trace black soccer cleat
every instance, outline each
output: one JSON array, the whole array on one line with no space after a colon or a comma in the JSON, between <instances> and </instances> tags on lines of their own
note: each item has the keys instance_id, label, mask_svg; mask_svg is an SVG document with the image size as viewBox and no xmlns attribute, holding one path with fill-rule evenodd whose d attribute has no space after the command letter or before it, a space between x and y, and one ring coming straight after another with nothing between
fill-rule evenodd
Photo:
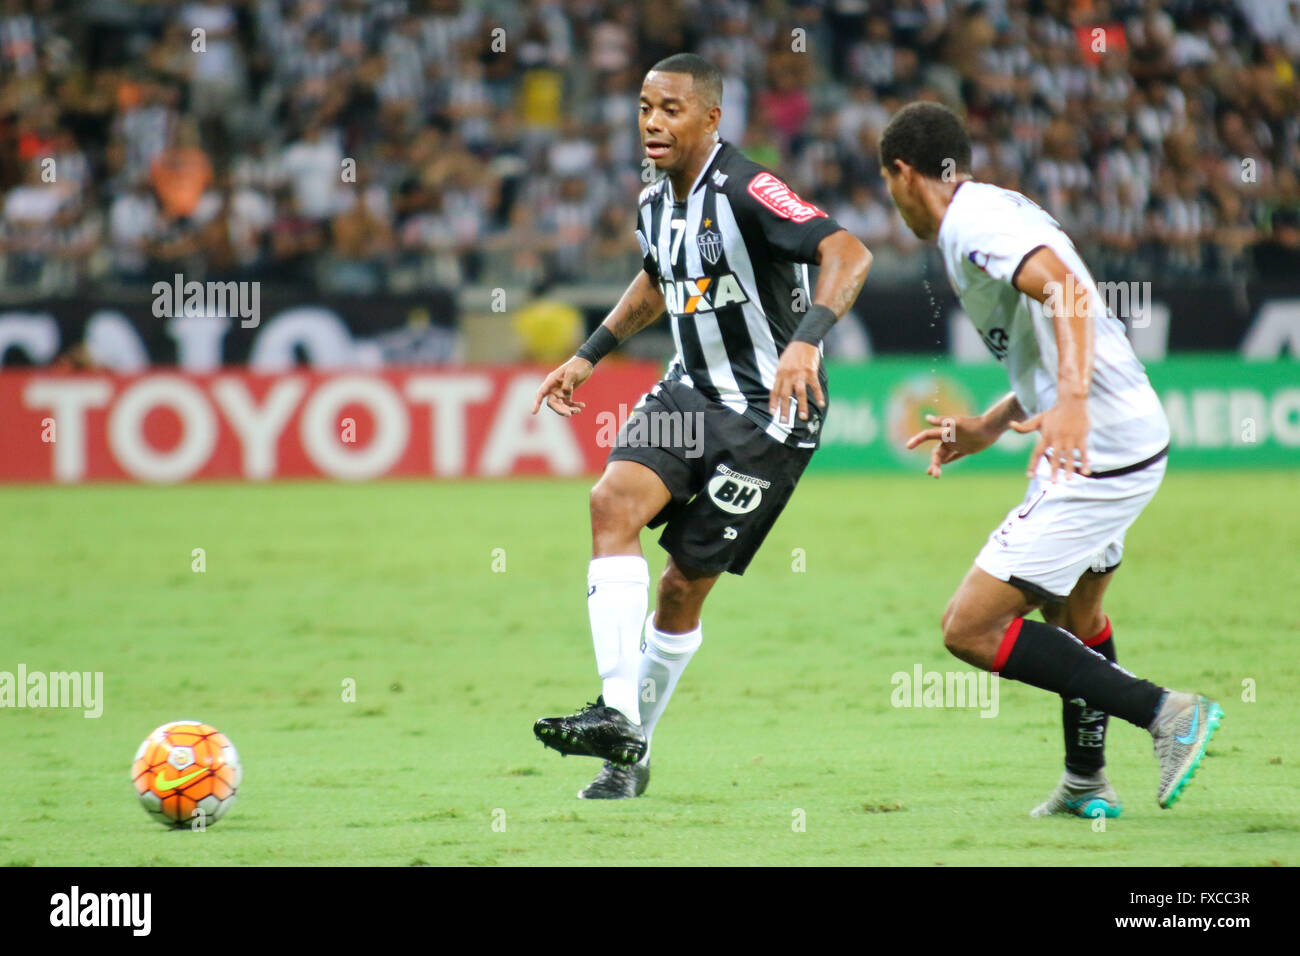
<instances>
[{"instance_id":1,"label":"black soccer cleat","mask_svg":"<svg viewBox=\"0 0 1300 956\"><path fill-rule=\"evenodd\" d=\"M617 764L633 764L645 754L647 743L641 728L616 709L605 706L602 696L577 713L562 717L541 718L534 723L534 733L543 744L565 755L594 756Z\"/></svg>"},{"instance_id":2,"label":"black soccer cleat","mask_svg":"<svg viewBox=\"0 0 1300 956\"><path fill-rule=\"evenodd\" d=\"M607 761L590 785L578 792L578 797L584 799L623 799L641 796L646 790L650 775L650 767L648 762L625 766Z\"/></svg>"}]
</instances>

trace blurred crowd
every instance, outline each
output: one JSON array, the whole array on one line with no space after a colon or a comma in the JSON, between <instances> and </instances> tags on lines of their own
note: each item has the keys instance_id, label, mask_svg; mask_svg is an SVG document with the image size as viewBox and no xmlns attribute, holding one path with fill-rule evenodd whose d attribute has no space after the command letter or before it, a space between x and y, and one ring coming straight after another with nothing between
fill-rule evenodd
<instances>
[{"instance_id":1,"label":"blurred crowd","mask_svg":"<svg viewBox=\"0 0 1300 956\"><path fill-rule=\"evenodd\" d=\"M193 2L4 0L0 4L0 252L5 297L146 285L171 276L299 282L342 293L552 283L625 283L638 266L634 202L645 176L636 127L637 92L646 67L669 53L693 49L717 63L726 76L721 133L855 233L876 253L876 277L919 275L925 257L890 205L879 175L875 144L890 113L914 98L938 99L964 112L974 137L974 175L1026 192L1059 218L1103 277L1300 275L1300 3L1283 0L753 0L197 0Z\"/></svg>"}]
</instances>

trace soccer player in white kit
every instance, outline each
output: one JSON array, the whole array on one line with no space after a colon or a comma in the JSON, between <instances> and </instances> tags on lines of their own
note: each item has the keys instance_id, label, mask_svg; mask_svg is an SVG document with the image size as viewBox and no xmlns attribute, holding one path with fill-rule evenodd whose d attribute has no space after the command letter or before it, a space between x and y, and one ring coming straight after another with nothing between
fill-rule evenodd
<instances>
[{"instance_id":1,"label":"soccer player in white kit","mask_svg":"<svg viewBox=\"0 0 1300 956\"><path fill-rule=\"evenodd\" d=\"M1039 435L1029 461L1029 487L1024 499L995 528L948 605L941 624L945 645L960 660L1062 695L1067 770L1053 794L1030 815L1119 816L1120 802L1102 769L1106 716L1112 714L1151 732L1161 772L1157 798L1161 808L1171 807L1195 772L1223 715L1217 702L1139 679L1116 664L1110 622L1102 610L1102 597L1122 556L1125 533L1155 494L1165 472L1170 432L1162 407L1126 337L1123 323L1108 311L1087 268L1056 220L1024 195L970 178L970 139L959 117L939 104L918 101L893 116L881 138L880 163L892 198L910 229L921 239L936 239L953 289L991 352L1008 370L1012 391L979 416L939 419L909 440L908 448L936 440L927 472L938 479L944 465L992 445L1007 428ZM1044 623L1025 617L1041 607Z\"/></svg>"}]
</instances>

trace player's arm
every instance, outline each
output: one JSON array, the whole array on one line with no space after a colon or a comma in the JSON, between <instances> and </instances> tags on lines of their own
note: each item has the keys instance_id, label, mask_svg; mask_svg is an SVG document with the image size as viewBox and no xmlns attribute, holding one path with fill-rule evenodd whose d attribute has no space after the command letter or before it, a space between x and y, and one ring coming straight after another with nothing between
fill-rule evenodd
<instances>
[{"instance_id":1,"label":"player's arm","mask_svg":"<svg viewBox=\"0 0 1300 956\"><path fill-rule=\"evenodd\" d=\"M1013 279L1015 288L1051 309L1058 352L1057 405L1023 422L1013 421L1010 426L1019 433L1039 431L1039 437L1030 458L1028 471L1031 476L1045 451L1051 448L1051 477L1054 481L1062 468L1068 478L1076 472L1075 457L1079 458L1078 470L1085 475L1090 473L1087 451L1087 438L1090 426L1087 410L1087 400L1093 373L1095 328L1089 295L1075 295L1073 290L1084 290L1084 283L1072 273L1051 248L1042 245L1024 260Z\"/></svg>"},{"instance_id":2,"label":"player's arm","mask_svg":"<svg viewBox=\"0 0 1300 956\"><path fill-rule=\"evenodd\" d=\"M819 406L826 405L819 381L820 343L826 334L856 301L872 262L871 252L846 230L841 229L822 238L817 246L814 261L820 268L812 303L781 356L769 400L769 411L779 421L783 418L791 395L797 400L797 414L801 420L808 420L807 392L810 388Z\"/></svg>"},{"instance_id":3,"label":"player's arm","mask_svg":"<svg viewBox=\"0 0 1300 956\"><path fill-rule=\"evenodd\" d=\"M1013 392L1001 398L980 416L941 417L927 414L926 419L933 427L918 432L907 441L906 446L909 450L931 440L939 442L932 451L927 473L936 478L940 478L942 466L967 455L981 451L993 444L1014 421L1019 421L1025 417L1025 412Z\"/></svg>"},{"instance_id":4,"label":"player's arm","mask_svg":"<svg viewBox=\"0 0 1300 956\"><path fill-rule=\"evenodd\" d=\"M648 273L642 269L630 284L616 305L576 355L550 373L539 388L535 398L533 414L537 413L543 401L554 411L564 417L570 417L581 412L586 403L573 401L572 392L592 374L596 362L619 344L657 319L666 309L661 291Z\"/></svg>"}]
</instances>

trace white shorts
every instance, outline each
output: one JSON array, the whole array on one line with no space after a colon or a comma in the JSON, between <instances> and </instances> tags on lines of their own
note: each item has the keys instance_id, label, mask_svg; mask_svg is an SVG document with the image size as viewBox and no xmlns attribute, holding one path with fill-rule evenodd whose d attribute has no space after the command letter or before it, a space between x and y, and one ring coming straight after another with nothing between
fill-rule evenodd
<instances>
[{"instance_id":1,"label":"white shorts","mask_svg":"<svg viewBox=\"0 0 1300 956\"><path fill-rule=\"evenodd\" d=\"M1050 481L1050 464L1043 458L1022 503L1011 510L990 536L975 560L976 567L1046 601L1062 602L1086 570L1104 574L1118 566L1122 558L1125 533L1157 491L1167 468L1166 456L1139 469L1100 477L1073 476L1069 481L1061 471L1055 484Z\"/></svg>"}]
</instances>

